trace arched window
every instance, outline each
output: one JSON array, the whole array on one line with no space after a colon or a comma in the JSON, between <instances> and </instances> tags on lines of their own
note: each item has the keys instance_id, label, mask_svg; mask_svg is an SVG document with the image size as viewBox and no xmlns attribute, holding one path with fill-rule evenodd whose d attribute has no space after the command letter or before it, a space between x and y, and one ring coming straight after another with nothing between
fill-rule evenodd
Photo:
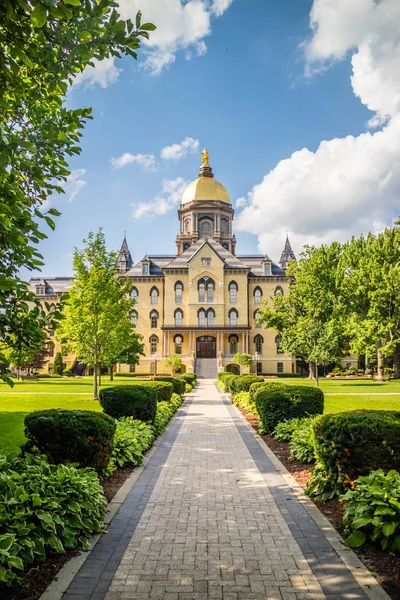
<instances>
[{"instance_id":1,"label":"arched window","mask_svg":"<svg viewBox=\"0 0 400 600\"><path fill-rule=\"evenodd\" d=\"M185 231L186 233L190 233L190 226L191 222L190 218L186 218L185 221Z\"/></svg>"},{"instance_id":2,"label":"arched window","mask_svg":"<svg viewBox=\"0 0 400 600\"><path fill-rule=\"evenodd\" d=\"M283 295L283 290L281 286L278 286L275 288L274 295Z\"/></svg>"},{"instance_id":3,"label":"arched window","mask_svg":"<svg viewBox=\"0 0 400 600\"><path fill-rule=\"evenodd\" d=\"M282 338L280 334L278 334L275 338L276 350L277 354L281 354L283 352L281 347L282 345Z\"/></svg>"},{"instance_id":4,"label":"arched window","mask_svg":"<svg viewBox=\"0 0 400 600\"><path fill-rule=\"evenodd\" d=\"M137 301L138 295L138 291L136 287L133 287L131 291L131 299Z\"/></svg>"},{"instance_id":5,"label":"arched window","mask_svg":"<svg viewBox=\"0 0 400 600\"><path fill-rule=\"evenodd\" d=\"M261 315L259 311L258 310L254 312L255 326L255 328L261 328L262 326L260 322L259 321Z\"/></svg>"},{"instance_id":6,"label":"arched window","mask_svg":"<svg viewBox=\"0 0 400 600\"><path fill-rule=\"evenodd\" d=\"M151 327L152 328L157 328L158 324L158 318L159 316L157 311L153 311L150 313Z\"/></svg>"},{"instance_id":7,"label":"arched window","mask_svg":"<svg viewBox=\"0 0 400 600\"><path fill-rule=\"evenodd\" d=\"M198 326L201 326L199 327L205 326L206 322L206 314L204 310L202 309L201 308L198 312Z\"/></svg>"},{"instance_id":8,"label":"arched window","mask_svg":"<svg viewBox=\"0 0 400 600\"><path fill-rule=\"evenodd\" d=\"M207 283L207 302L213 302L214 296L214 288L213 281L212 283L211 281Z\"/></svg>"},{"instance_id":9,"label":"arched window","mask_svg":"<svg viewBox=\"0 0 400 600\"><path fill-rule=\"evenodd\" d=\"M256 353L261 355L262 353L263 338L261 335L257 335L254 339Z\"/></svg>"},{"instance_id":10,"label":"arched window","mask_svg":"<svg viewBox=\"0 0 400 600\"><path fill-rule=\"evenodd\" d=\"M175 301L176 303L180 303L182 302L183 284L179 281L175 283Z\"/></svg>"},{"instance_id":11,"label":"arched window","mask_svg":"<svg viewBox=\"0 0 400 600\"><path fill-rule=\"evenodd\" d=\"M134 327L136 327L137 323L138 315L137 310L136 312L135 310L131 312L131 321Z\"/></svg>"},{"instance_id":12,"label":"arched window","mask_svg":"<svg viewBox=\"0 0 400 600\"><path fill-rule=\"evenodd\" d=\"M183 316L183 312L179 309L177 309L174 314L175 318L175 326L182 326Z\"/></svg>"},{"instance_id":13,"label":"arched window","mask_svg":"<svg viewBox=\"0 0 400 600\"><path fill-rule=\"evenodd\" d=\"M238 317L238 311L235 309L231 309L229 312L229 322L230 326L235 326L237 325Z\"/></svg>"},{"instance_id":14,"label":"arched window","mask_svg":"<svg viewBox=\"0 0 400 600\"><path fill-rule=\"evenodd\" d=\"M212 326L214 325L214 321L215 313L213 309L208 309L207 314L207 324L208 326Z\"/></svg>"},{"instance_id":15,"label":"arched window","mask_svg":"<svg viewBox=\"0 0 400 600\"><path fill-rule=\"evenodd\" d=\"M284 371L284 363L282 362L278 362L277 365L277 372L279 373L283 373Z\"/></svg>"},{"instance_id":16,"label":"arched window","mask_svg":"<svg viewBox=\"0 0 400 600\"><path fill-rule=\"evenodd\" d=\"M214 281L208 277L203 277L205 278L200 279L198 283L198 302L213 302L215 285Z\"/></svg>"},{"instance_id":17,"label":"arched window","mask_svg":"<svg viewBox=\"0 0 400 600\"><path fill-rule=\"evenodd\" d=\"M175 347L175 353L180 355L181 353L182 355L182 344L183 340L182 336L178 335L174 337Z\"/></svg>"},{"instance_id":18,"label":"arched window","mask_svg":"<svg viewBox=\"0 0 400 600\"><path fill-rule=\"evenodd\" d=\"M52 312L56 310L56 305L53 303L51 303L49 307L49 312Z\"/></svg>"},{"instance_id":19,"label":"arched window","mask_svg":"<svg viewBox=\"0 0 400 600\"><path fill-rule=\"evenodd\" d=\"M221 232L224 234L228 233L228 223L227 219L223 218L221 220Z\"/></svg>"},{"instance_id":20,"label":"arched window","mask_svg":"<svg viewBox=\"0 0 400 600\"><path fill-rule=\"evenodd\" d=\"M255 304L260 304L261 302L262 296L262 292L261 288L257 286L254 291L254 300Z\"/></svg>"},{"instance_id":21,"label":"arched window","mask_svg":"<svg viewBox=\"0 0 400 600\"><path fill-rule=\"evenodd\" d=\"M151 354L156 354L157 352L158 342L158 338L156 335L152 335L150 338L150 350Z\"/></svg>"},{"instance_id":22,"label":"arched window","mask_svg":"<svg viewBox=\"0 0 400 600\"><path fill-rule=\"evenodd\" d=\"M151 304L158 304L158 300L159 294L158 289L155 287L154 286L151 290L150 294L151 298Z\"/></svg>"},{"instance_id":23,"label":"arched window","mask_svg":"<svg viewBox=\"0 0 400 600\"><path fill-rule=\"evenodd\" d=\"M232 355L236 354L238 351L238 337L235 335L231 335L229 338L230 348L230 352L228 352Z\"/></svg>"},{"instance_id":24,"label":"arched window","mask_svg":"<svg viewBox=\"0 0 400 600\"><path fill-rule=\"evenodd\" d=\"M237 293L238 287L236 282L234 281L232 281L229 285L229 302L232 303L236 303L237 301Z\"/></svg>"},{"instance_id":25,"label":"arched window","mask_svg":"<svg viewBox=\"0 0 400 600\"><path fill-rule=\"evenodd\" d=\"M201 236L211 235L211 223L207 221L206 221L201 224L201 230L200 228L201 234Z\"/></svg>"}]
</instances>

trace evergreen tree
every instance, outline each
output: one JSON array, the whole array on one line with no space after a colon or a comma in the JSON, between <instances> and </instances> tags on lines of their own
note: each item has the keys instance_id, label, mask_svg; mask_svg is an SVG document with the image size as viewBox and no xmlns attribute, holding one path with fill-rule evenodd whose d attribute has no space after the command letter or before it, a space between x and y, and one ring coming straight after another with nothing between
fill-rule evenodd
<instances>
[{"instance_id":1,"label":"evergreen tree","mask_svg":"<svg viewBox=\"0 0 400 600\"><path fill-rule=\"evenodd\" d=\"M62 356L61 352L57 352L55 356L54 361L52 372L53 374L58 375L62 375L64 370L64 364L63 366Z\"/></svg>"}]
</instances>

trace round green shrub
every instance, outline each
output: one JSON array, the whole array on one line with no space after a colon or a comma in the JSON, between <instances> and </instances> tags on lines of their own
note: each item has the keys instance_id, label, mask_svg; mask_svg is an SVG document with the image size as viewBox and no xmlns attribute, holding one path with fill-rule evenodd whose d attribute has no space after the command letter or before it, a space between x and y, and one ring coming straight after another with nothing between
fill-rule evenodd
<instances>
[{"instance_id":1,"label":"round green shrub","mask_svg":"<svg viewBox=\"0 0 400 600\"><path fill-rule=\"evenodd\" d=\"M296 386L280 384L280 388L275 384L269 384L257 390L256 397L256 405L261 421L263 428L266 433L272 433L278 423L293 418L321 414L324 406L324 396L322 391L318 388L313 388L306 386Z\"/></svg>"},{"instance_id":2,"label":"round green shrub","mask_svg":"<svg viewBox=\"0 0 400 600\"><path fill-rule=\"evenodd\" d=\"M265 380L259 381L251 384L249 389L250 397L250 402L256 402L256 398L258 391L265 388L269 390L276 389L282 389L285 384L283 384L277 381L275 382L266 382Z\"/></svg>"},{"instance_id":3,"label":"round green shrub","mask_svg":"<svg viewBox=\"0 0 400 600\"><path fill-rule=\"evenodd\" d=\"M130 416L145 422L149 421L154 422L157 408L157 393L155 389L144 384L134 384L130 385L116 386L101 389L99 395L100 399L100 403L105 413L117 419Z\"/></svg>"},{"instance_id":4,"label":"round green shrub","mask_svg":"<svg viewBox=\"0 0 400 600\"><path fill-rule=\"evenodd\" d=\"M192 391L193 387L188 383L186 383L185 386L185 393L190 393Z\"/></svg>"},{"instance_id":5,"label":"round green shrub","mask_svg":"<svg viewBox=\"0 0 400 600\"><path fill-rule=\"evenodd\" d=\"M250 390L250 386L255 383L262 383L263 379L255 375L250 374L248 375L235 376L235 378L230 385L232 393L248 392Z\"/></svg>"},{"instance_id":6,"label":"round green shrub","mask_svg":"<svg viewBox=\"0 0 400 600\"><path fill-rule=\"evenodd\" d=\"M339 481L346 485L363 475L367 475L371 471L381 469L388 471L392 469L400 471L400 412L394 411L359 410L335 414L328 414L317 418L313 424L317 461L322 464L332 481Z\"/></svg>"},{"instance_id":7,"label":"round green shrub","mask_svg":"<svg viewBox=\"0 0 400 600\"><path fill-rule=\"evenodd\" d=\"M110 459L113 446L113 439L116 427L114 420L107 415L92 411L56 409L48 409L31 413L25 417L25 434L28 439L27 449L34 446L49 457L51 461L58 464L68 462L78 463L82 467L92 467L98 471L106 467Z\"/></svg>"},{"instance_id":8,"label":"round green shrub","mask_svg":"<svg viewBox=\"0 0 400 600\"><path fill-rule=\"evenodd\" d=\"M170 383L173 387L173 389L172 393L183 394L184 392L185 382L181 379L178 377L174 378L176 377L162 376L164 377L158 377L153 381L160 382L166 382Z\"/></svg>"},{"instance_id":9,"label":"round green shrub","mask_svg":"<svg viewBox=\"0 0 400 600\"><path fill-rule=\"evenodd\" d=\"M167 401L171 400L172 394L175 391L172 383L168 381L161 381L157 379L153 381L133 383L135 385L141 385L146 386L153 388L156 392L158 401Z\"/></svg>"},{"instance_id":10,"label":"round green shrub","mask_svg":"<svg viewBox=\"0 0 400 600\"><path fill-rule=\"evenodd\" d=\"M197 379L195 373L184 373L179 376L179 378L183 379L185 382L191 384L189 385L195 386L197 381Z\"/></svg>"}]
</instances>

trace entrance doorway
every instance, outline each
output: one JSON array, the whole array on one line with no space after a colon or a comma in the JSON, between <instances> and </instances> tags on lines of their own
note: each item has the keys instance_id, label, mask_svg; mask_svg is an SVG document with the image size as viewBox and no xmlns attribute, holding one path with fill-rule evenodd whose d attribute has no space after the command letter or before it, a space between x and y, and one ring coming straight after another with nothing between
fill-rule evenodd
<instances>
[{"instance_id":1,"label":"entrance doorway","mask_svg":"<svg viewBox=\"0 0 400 600\"><path fill-rule=\"evenodd\" d=\"M211 336L202 336L197 339L196 344L196 358L216 358L216 339Z\"/></svg>"}]
</instances>

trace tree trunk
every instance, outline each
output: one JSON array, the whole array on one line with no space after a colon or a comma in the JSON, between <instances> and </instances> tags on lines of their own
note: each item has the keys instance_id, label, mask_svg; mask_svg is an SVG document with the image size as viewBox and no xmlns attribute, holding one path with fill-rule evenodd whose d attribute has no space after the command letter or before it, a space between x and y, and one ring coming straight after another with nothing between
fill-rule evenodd
<instances>
[{"instance_id":1,"label":"tree trunk","mask_svg":"<svg viewBox=\"0 0 400 600\"><path fill-rule=\"evenodd\" d=\"M384 365L383 356L381 351L379 347L377 354L377 375L376 379L381 382L385 381L384 380Z\"/></svg>"},{"instance_id":2,"label":"tree trunk","mask_svg":"<svg viewBox=\"0 0 400 600\"><path fill-rule=\"evenodd\" d=\"M114 380L114 365L111 365L110 370L110 382Z\"/></svg>"},{"instance_id":3,"label":"tree trunk","mask_svg":"<svg viewBox=\"0 0 400 600\"><path fill-rule=\"evenodd\" d=\"M98 371L98 385L100 388L101 384L101 366L99 366Z\"/></svg>"},{"instance_id":4,"label":"tree trunk","mask_svg":"<svg viewBox=\"0 0 400 600\"><path fill-rule=\"evenodd\" d=\"M314 380L316 379L316 365L314 361L309 361L309 379Z\"/></svg>"},{"instance_id":5,"label":"tree trunk","mask_svg":"<svg viewBox=\"0 0 400 600\"><path fill-rule=\"evenodd\" d=\"M397 344L395 350L394 356L393 358L394 378L399 380L400 376L400 344Z\"/></svg>"},{"instance_id":6,"label":"tree trunk","mask_svg":"<svg viewBox=\"0 0 400 600\"><path fill-rule=\"evenodd\" d=\"M93 381L93 396L95 400L98 400L98 376L97 378L98 367L97 362L94 366Z\"/></svg>"},{"instance_id":7,"label":"tree trunk","mask_svg":"<svg viewBox=\"0 0 400 600\"><path fill-rule=\"evenodd\" d=\"M316 386L319 387L319 379L318 368L318 364L315 363L315 376Z\"/></svg>"}]
</instances>

